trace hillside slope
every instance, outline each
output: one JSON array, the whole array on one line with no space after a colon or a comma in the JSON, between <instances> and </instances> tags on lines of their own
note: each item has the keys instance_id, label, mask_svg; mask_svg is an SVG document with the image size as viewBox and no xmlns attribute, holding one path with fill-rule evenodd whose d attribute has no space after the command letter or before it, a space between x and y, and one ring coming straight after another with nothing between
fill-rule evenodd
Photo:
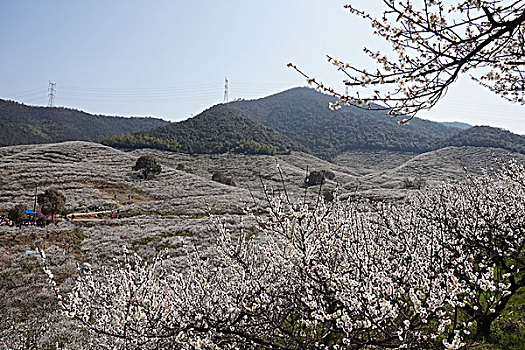
<instances>
[{"instance_id":1,"label":"hillside slope","mask_svg":"<svg viewBox=\"0 0 525 350\"><path fill-rule=\"evenodd\" d=\"M293 203L304 203L317 206L320 187L302 188L307 169L331 171L336 177L326 182L322 189L337 190L340 198L366 197L372 199L396 199L417 191L419 182L423 187L447 179L454 181L465 176L464 167L472 175L487 167L499 168L494 156L501 161L513 157L525 164L525 156L498 149L478 147L450 147L423 154L412 154L383 151L370 154L363 151L352 151L337 157L349 167L332 164L299 151L277 156L233 154L189 154L143 149L126 152L90 142L63 142L65 143L0 147L0 213L4 214L17 203L32 209L36 190L40 193L53 186L66 196L66 209L78 214L48 227L24 226L20 228L0 226L0 339L27 334L52 349L57 342L74 349L93 348L80 346L84 334L76 334L76 327L60 314L52 314L57 308L57 299L49 285L36 249L44 250L64 294L69 292L79 264L89 263L95 272L107 264L115 264L115 258L121 257L124 247L150 261L161 254L171 257L166 266L182 271L189 253L195 252L204 260L216 254L215 242L217 224L235 234L242 230L257 240L252 218L245 209L267 208L268 204L264 189L290 198ZM162 166L161 174L144 182L132 169L136 159L143 155L153 155ZM117 209L121 217L117 219L102 213L90 220L83 220L79 214L92 206ZM236 187L212 181L214 173L219 171L235 179ZM15 348L26 348L25 344Z\"/></svg>"},{"instance_id":2,"label":"hillside slope","mask_svg":"<svg viewBox=\"0 0 525 350\"><path fill-rule=\"evenodd\" d=\"M407 125L399 126L396 118L386 116L381 112L368 111L349 106L333 111L329 110L328 105L334 98L308 88L294 88L271 96L256 100L237 101L227 104L243 111L249 116L262 124L274 129L306 147L312 154L325 159L331 159L343 152L356 149L406 151L420 153L434 149L438 146L440 141L449 137L461 130L438 123L416 118Z\"/></svg>"},{"instance_id":3,"label":"hillside slope","mask_svg":"<svg viewBox=\"0 0 525 350\"><path fill-rule=\"evenodd\" d=\"M98 141L107 136L120 133L130 133L153 129L168 124L168 122L160 119L152 118L128 118L97 115L93 115L80 111L71 109L51 107L39 107L29 106L11 101L0 100L0 146L27 144L33 144L50 143L75 140L82 141Z\"/></svg>"},{"instance_id":4,"label":"hillside slope","mask_svg":"<svg viewBox=\"0 0 525 350\"><path fill-rule=\"evenodd\" d=\"M456 181L469 175L477 175L488 172L489 173L501 168L503 164L513 159L519 163L525 164L525 155L499 148L462 146L458 147L451 146L418 155L405 162L399 166L390 169L386 169L366 178L370 181L377 183L386 182L401 181L412 178L419 179L427 183L440 183L446 181Z\"/></svg>"},{"instance_id":5,"label":"hillside slope","mask_svg":"<svg viewBox=\"0 0 525 350\"><path fill-rule=\"evenodd\" d=\"M459 133L447 139L443 145L444 147L451 146L462 146L485 147L495 147L518 153L525 154L525 136L515 134L503 129L486 126L474 126Z\"/></svg>"},{"instance_id":6,"label":"hillside slope","mask_svg":"<svg viewBox=\"0 0 525 350\"><path fill-rule=\"evenodd\" d=\"M152 148L194 154L207 154L231 152L253 154L267 154L286 153L292 150L299 150L304 149L298 144L291 141L286 137L268 128L249 118L245 114L238 110L225 105L217 105L192 118L155 129L150 131L138 133L131 135L121 135L109 137L103 140L104 145L127 148Z\"/></svg>"}]
</instances>

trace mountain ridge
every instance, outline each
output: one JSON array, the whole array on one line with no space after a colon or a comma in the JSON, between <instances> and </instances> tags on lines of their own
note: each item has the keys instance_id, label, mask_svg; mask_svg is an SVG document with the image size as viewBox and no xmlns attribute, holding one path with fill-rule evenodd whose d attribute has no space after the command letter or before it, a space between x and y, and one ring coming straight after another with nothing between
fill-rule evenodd
<instances>
[{"instance_id":1,"label":"mountain ridge","mask_svg":"<svg viewBox=\"0 0 525 350\"><path fill-rule=\"evenodd\" d=\"M110 135L124 132L129 133L152 129L170 123L161 119L148 117L132 118L97 115L90 114L82 111L60 107L40 107L30 106L13 101L4 100L0 99L0 146L27 144L51 143L67 141L99 141L103 138Z\"/></svg>"},{"instance_id":2,"label":"mountain ridge","mask_svg":"<svg viewBox=\"0 0 525 350\"><path fill-rule=\"evenodd\" d=\"M246 116L243 112L224 104L218 104L191 118L164 126L150 131L126 135L120 135L108 137L103 140L103 144L116 147L136 149L137 148L149 148L193 154L208 154L232 152L236 153L259 154L275 154L286 153L292 150L303 150L302 146L290 140L286 137Z\"/></svg>"},{"instance_id":3,"label":"mountain ridge","mask_svg":"<svg viewBox=\"0 0 525 350\"><path fill-rule=\"evenodd\" d=\"M340 110L332 111L328 108L329 103L334 101L333 97L308 88L294 88L256 100L238 100L225 104L217 105L192 118L168 126L161 130L143 132L130 136L111 137L104 140L105 144L125 148L133 148L146 147L190 153L216 153L231 152L271 154L283 152L279 150L268 151L271 147L255 145L244 150L237 145L245 132L247 140L252 140L266 145L285 144L284 149L303 151L325 160L332 161L339 155L349 151L383 151L423 153L449 146L476 146L475 142L465 140L473 138L471 130L477 131L466 124L449 125L418 118L414 118L406 125L398 125L399 118L388 116L383 112L365 110L350 106L343 106ZM509 137L518 142L522 137L509 133L488 131L493 142L489 144L483 144L478 140L477 144L522 152L521 148L513 147ZM226 129L235 134L234 142L228 142L223 136L221 143L228 143L225 147L216 144L217 137L210 138L209 127L215 128L218 119ZM257 132L250 129L262 130L262 134L272 133L272 141L256 139ZM166 128L170 129L183 128L190 137L174 131L165 132ZM220 114L227 110L230 116L242 116L242 122ZM207 123L197 122L205 119ZM192 125L191 129L183 124ZM219 128L214 132L222 133ZM253 121L248 123L247 118Z\"/></svg>"},{"instance_id":4,"label":"mountain ridge","mask_svg":"<svg viewBox=\"0 0 525 350\"><path fill-rule=\"evenodd\" d=\"M451 122L439 123L414 117L407 125L398 125L399 118L388 116L383 112L365 110L350 106L343 106L340 110L332 111L327 107L334 97L301 86L255 100L239 100L213 106L196 116L179 122L172 123L151 118L130 118L95 116L83 112L61 108L31 107L0 100L0 145L57 142L74 140L97 141L110 146L129 149L152 148L194 154L208 154L228 152L254 154L275 154L286 153L292 150L302 151L331 162L339 155L349 151L384 151L422 153L450 146L495 147L525 154L525 137L501 129L486 127L471 127L466 123ZM21 113L4 113L8 107ZM52 115L57 114L61 123L57 124Z\"/></svg>"},{"instance_id":5,"label":"mountain ridge","mask_svg":"<svg viewBox=\"0 0 525 350\"><path fill-rule=\"evenodd\" d=\"M446 139L461 130L449 127L436 122L415 118L407 125L398 125L399 118L388 116L383 112L377 111L369 111L351 106L344 106L340 109L333 111L329 110L328 106L330 102L334 102L334 97L318 92L314 89L303 87L297 87L263 98L255 100L234 101L228 104L235 106L262 124L272 128L306 147L313 154L324 159L332 159L339 154L349 150L360 149L425 152L436 148L439 143L438 139Z\"/></svg>"},{"instance_id":6,"label":"mountain ridge","mask_svg":"<svg viewBox=\"0 0 525 350\"><path fill-rule=\"evenodd\" d=\"M525 136L515 134L505 129L486 126L474 126L452 136L443 142L442 147L453 146L460 147L464 146L481 147L493 147L505 149L509 151L525 154Z\"/></svg>"}]
</instances>

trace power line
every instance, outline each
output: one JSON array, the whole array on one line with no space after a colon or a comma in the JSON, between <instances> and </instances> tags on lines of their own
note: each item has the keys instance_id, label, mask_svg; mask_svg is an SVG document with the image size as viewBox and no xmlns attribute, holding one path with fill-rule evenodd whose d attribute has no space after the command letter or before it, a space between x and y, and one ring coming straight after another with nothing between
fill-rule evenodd
<instances>
[{"instance_id":1,"label":"power line","mask_svg":"<svg viewBox=\"0 0 525 350\"><path fill-rule=\"evenodd\" d=\"M139 98L146 97L155 98L159 97L182 96L200 94L198 95L206 94L221 93L221 87L211 88L187 89L183 91L156 91L146 92L148 91L140 92L135 91L125 92L117 92L105 91L73 90L67 89L61 86L61 96L77 96L103 98L111 97L120 98Z\"/></svg>"},{"instance_id":2,"label":"power line","mask_svg":"<svg viewBox=\"0 0 525 350\"><path fill-rule=\"evenodd\" d=\"M46 100L44 96L35 98L24 99L24 101L20 101L20 103L29 104L34 104L45 105Z\"/></svg>"},{"instance_id":3,"label":"power line","mask_svg":"<svg viewBox=\"0 0 525 350\"><path fill-rule=\"evenodd\" d=\"M53 107L56 90L55 88L57 84L50 81L49 80L49 85L48 89L49 93L48 96L49 96L48 107Z\"/></svg>"},{"instance_id":4,"label":"power line","mask_svg":"<svg viewBox=\"0 0 525 350\"><path fill-rule=\"evenodd\" d=\"M46 88L45 88L35 92L24 94L25 95L9 96L5 98L13 100L18 100L32 98L38 97L43 98L47 98L46 94L47 90Z\"/></svg>"},{"instance_id":5,"label":"power line","mask_svg":"<svg viewBox=\"0 0 525 350\"><path fill-rule=\"evenodd\" d=\"M207 83L205 84L188 84L175 86L171 86L159 87L161 86L153 87L145 87L123 88L97 87L87 87L75 86L61 85L61 91L65 89L70 90L77 90L86 91L88 90L93 91L116 92L131 92L160 91L183 90L188 90L188 88L200 88L213 87L217 88L223 85L220 83Z\"/></svg>"},{"instance_id":6,"label":"power line","mask_svg":"<svg viewBox=\"0 0 525 350\"><path fill-rule=\"evenodd\" d=\"M131 100L134 104L141 103L156 103L163 102L161 103L180 102L202 101L206 101L209 103L216 103L221 98L220 93L218 95L185 97L179 98L170 98L164 97L152 99L143 98L125 99L106 99L94 98L88 99L81 97L63 97L62 94L60 100L66 102L87 103L91 102L112 103L124 103L129 105Z\"/></svg>"},{"instance_id":7,"label":"power line","mask_svg":"<svg viewBox=\"0 0 525 350\"><path fill-rule=\"evenodd\" d=\"M8 98L22 98L31 95L39 94L43 94L43 92L47 91L47 88L44 86L40 87L39 87L31 89L10 94L5 97Z\"/></svg>"},{"instance_id":8,"label":"power line","mask_svg":"<svg viewBox=\"0 0 525 350\"><path fill-rule=\"evenodd\" d=\"M227 77L223 83L199 83L184 85L148 87L142 87L138 86L130 88L104 87L61 86L61 94L60 101L72 103L94 102L95 101L105 103L109 102L116 103L150 103L157 101L161 103L174 102L211 101L219 101L222 96L225 103L229 101L229 91L232 87L235 91L235 97L251 98L278 92L276 91L291 87L283 83L241 82L237 81L230 83ZM56 90L56 83L49 81L50 86L25 90L11 95L14 99L31 103L39 101L43 104L47 102L49 106L55 106Z\"/></svg>"}]
</instances>

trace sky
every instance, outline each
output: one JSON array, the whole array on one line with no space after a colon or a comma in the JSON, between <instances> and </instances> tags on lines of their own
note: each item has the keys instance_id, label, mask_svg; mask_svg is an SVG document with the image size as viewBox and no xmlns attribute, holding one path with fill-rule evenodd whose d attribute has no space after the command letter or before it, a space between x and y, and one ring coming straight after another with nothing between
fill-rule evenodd
<instances>
[{"instance_id":1,"label":"sky","mask_svg":"<svg viewBox=\"0 0 525 350\"><path fill-rule=\"evenodd\" d=\"M228 81L228 97L230 101L239 98L249 99L263 97L296 86L306 86L306 81L298 73L285 66L291 61L304 71L320 80L344 91L342 81L344 77L325 60L327 54L366 68L371 63L362 51L363 47L389 52L389 45L373 35L369 24L347 12L342 6L348 1L334 0L267 0L261 1L239 0L97 0L83 1L61 0L0 0L0 98L13 100L32 105L47 105L49 81L56 83L54 105L82 110L96 114L127 116L152 116L174 121L185 119L223 101L226 77ZM437 121L460 121L475 125L489 125L503 128L525 135L525 107L505 101L473 82L467 77L461 77L449 90L448 94L432 109L417 116ZM381 9L379 0L352 0L353 5L378 13Z\"/></svg>"}]
</instances>

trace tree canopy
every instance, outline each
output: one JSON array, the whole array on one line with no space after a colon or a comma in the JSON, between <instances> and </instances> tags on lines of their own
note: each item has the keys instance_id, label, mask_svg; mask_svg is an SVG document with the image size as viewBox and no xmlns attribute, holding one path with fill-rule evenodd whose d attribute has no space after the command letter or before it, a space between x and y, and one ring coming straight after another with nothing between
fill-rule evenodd
<instances>
[{"instance_id":1,"label":"tree canopy","mask_svg":"<svg viewBox=\"0 0 525 350\"><path fill-rule=\"evenodd\" d=\"M130 133L153 129L170 123L160 119L150 118L130 118L96 115L92 115L75 109L41 107L29 106L11 101L0 100L0 146L42 143L51 143L76 140L89 141L100 141L102 138L120 133Z\"/></svg>"},{"instance_id":2,"label":"tree canopy","mask_svg":"<svg viewBox=\"0 0 525 350\"><path fill-rule=\"evenodd\" d=\"M137 171L141 171L143 178L147 180L150 175L155 175L159 174L162 170L161 165L157 163L156 159L153 156L147 155L138 158L135 165L133 166L132 170Z\"/></svg>"},{"instance_id":3,"label":"tree canopy","mask_svg":"<svg viewBox=\"0 0 525 350\"><path fill-rule=\"evenodd\" d=\"M393 55L365 48L364 50L376 64L376 70L368 70L328 55L328 61L345 75L344 83L353 90L347 94L339 92L303 72L292 63L288 63L318 89L338 97L338 102L332 104L331 108L338 108L342 105L349 104L368 109L384 110L393 115L409 115L402 123L408 121L419 111L434 106L461 74L468 74L478 83L509 101L525 104L525 1L487 0L444 1L440 0L406 1L384 0L385 10L380 19L350 4L344 6L352 13L371 23L374 35L379 35L392 45Z\"/></svg>"},{"instance_id":4,"label":"tree canopy","mask_svg":"<svg viewBox=\"0 0 525 350\"><path fill-rule=\"evenodd\" d=\"M17 204L9 210L8 216L9 218L10 219L16 223L20 223L22 221L27 218L27 214L25 206L21 204Z\"/></svg>"},{"instance_id":5,"label":"tree canopy","mask_svg":"<svg viewBox=\"0 0 525 350\"><path fill-rule=\"evenodd\" d=\"M237 109L222 104L214 106L194 117L149 131L128 135L119 135L103 139L104 144L115 147L134 148L154 148L164 150L194 154L207 154L231 152L249 154L279 154L288 153L293 149L302 150L301 146L291 141L286 137L271 129L256 122Z\"/></svg>"},{"instance_id":6,"label":"tree canopy","mask_svg":"<svg viewBox=\"0 0 525 350\"><path fill-rule=\"evenodd\" d=\"M41 212L45 215L51 215L54 220L54 215L60 213L64 210L65 206L66 198L61 192L54 188L49 188L44 193L38 194L37 199L38 203L41 207Z\"/></svg>"}]
</instances>

